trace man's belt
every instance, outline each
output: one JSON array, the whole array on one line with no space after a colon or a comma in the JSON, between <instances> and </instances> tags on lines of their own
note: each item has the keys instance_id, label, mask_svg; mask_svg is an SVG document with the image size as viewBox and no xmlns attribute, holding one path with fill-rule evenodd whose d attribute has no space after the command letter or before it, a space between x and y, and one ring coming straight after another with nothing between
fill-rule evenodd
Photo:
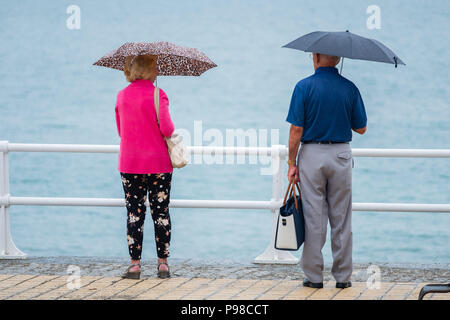
<instances>
[{"instance_id":1,"label":"man's belt","mask_svg":"<svg viewBox=\"0 0 450 320\"><path fill-rule=\"evenodd\" d=\"M334 144L343 143L347 143L349 142L344 142L328 141L304 141L301 143L306 144Z\"/></svg>"}]
</instances>

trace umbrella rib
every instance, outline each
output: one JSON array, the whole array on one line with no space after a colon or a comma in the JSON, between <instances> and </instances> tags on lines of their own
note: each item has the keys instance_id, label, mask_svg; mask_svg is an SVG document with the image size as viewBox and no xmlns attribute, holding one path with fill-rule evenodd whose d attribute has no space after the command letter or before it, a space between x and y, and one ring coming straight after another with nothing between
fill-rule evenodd
<instances>
[{"instance_id":1,"label":"umbrella rib","mask_svg":"<svg viewBox=\"0 0 450 320\"><path fill-rule=\"evenodd\" d=\"M173 59L174 57L187 58L195 61L203 65L206 65L206 67L210 67L209 69L216 67L217 65L211 61L212 62L207 62L200 60L190 58L185 56L173 54L169 54L165 53L164 54L160 54L156 56L165 55L170 60L171 64L172 65L176 65L176 64ZM202 72L209 70L207 69ZM198 76L200 75L195 75Z\"/></svg>"},{"instance_id":2,"label":"umbrella rib","mask_svg":"<svg viewBox=\"0 0 450 320\"><path fill-rule=\"evenodd\" d=\"M304 51L307 52L311 52L313 51L309 51L310 47L311 47L319 41L323 39L322 38L328 35L329 34L325 33L322 35L307 47Z\"/></svg>"},{"instance_id":3,"label":"umbrella rib","mask_svg":"<svg viewBox=\"0 0 450 320\"><path fill-rule=\"evenodd\" d=\"M397 55L390 49L383 44L379 42L379 41L375 39L371 39L383 53L389 59L394 59L395 56L397 60L397 64L401 64L405 65ZM390 51L386 52L386 49Z\"/></svg>"},{"instance_id":4,"label":"umbrella rib","mask_svg":"<svg viewBox=\"0 0 450 320\"><path fill-rule=\"evenodd\" d=\"M209 65L213 66L211 68L217 67L217 65L212 61L209 58L205 57L210 61L199 60L201 59L192 58L188 56L179 55L170 53L160 53L156 54L151 54L151 55L159 56L164 55L175 57L185 58ZM134 55L136 54L130 54L130 56Z\"/></svg>"},{"instance_id":5,"label":"umbrella rib","mask_svg":"<svg viewBox=\"0 0 450 320\"><path fill-rule=\"evenodd\" d=\"M180 55L169 53L162 53L160 54L156 54L157 56L162 55L168 55L176 57L186 58L197 61L203 63L210 64L214 65L215 66L213 67L218 66L208 58L209 62L207 61L197 59L186 56Z\"/></svg>"},{"instance_id":6,"label":"umbrella rib","mask_svg":"<svg viewBox=\"0 0 450 320\"><path fill-rule=\"evenodd\" d=\"M198 49L197 48L193 48L183 47L183 48L188 50L190 49L194 49L200 54L204 56L203 58L209 60L207 61L197 59L199 58L190 57L192 56L180 55L166 52L162 52L155 54L150 53L148 54L155 55L162 55L162 54L186 58L197 61L202 62L214 64L216 67L217 65L213 62L202 52ZM119 50L123 47L128 44L134 44L131 42L127 42L118 49ZM129 54L132 55L139 55L139 53L135 54ZM162 42L165 43L167 42Z\"/></svg>"},{"instance_id":7,"label":"umbrella rib","mask_svg":"<svg viewBox=\"0 0 450 320\"><path fill-rule=\"evenodd\" d=\"M381 47L378 42L373 42L376 44L375 48L382 54L383 54L385 58L387 58L388 61L382 61L370 59L361 59L363 60L373 61L377 62L392 63L394 63L390 60L394 57L392 57L386 52L385 51L383 47L385 45L381 45ZM369 39L373 41L375 39ZM360 59L361 58L354 58L356 59Z\"/></svg>"}]
</instances>

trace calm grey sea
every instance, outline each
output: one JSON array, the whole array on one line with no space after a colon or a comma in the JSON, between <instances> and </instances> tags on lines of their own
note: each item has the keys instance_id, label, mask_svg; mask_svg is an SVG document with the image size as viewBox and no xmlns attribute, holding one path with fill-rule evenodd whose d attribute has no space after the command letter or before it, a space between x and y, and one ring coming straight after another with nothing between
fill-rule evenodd
<instances>
[{"instance_id":1,"label":"calm grey sea","mask_svg":"<svg viewBox=\"0 0 450 320\"><path fill-rule=\"evenodd\" d=\"M285 120L292 91L297 81L313 73L312 62L306 53L280 47L305 33L317 30L346 30L383 41L407 63L395 69L393 65L351 60L345 61L343 74L358 86L365 102L368 118L368 132L363 136L354 136L352 148L450 148L449 77L449 58L450 3L446 0L424 1L331 1L249 1L122 1L41 1L3 1L0 10L0 139L18 143L119 144L114 115L116 92L127 85L122 72L91 65L98 58L127 41L167 41L198 48L207 54L218 66L199 77L160 77L158 84L169 96L171 113L176 128L185 128L193 133L194 121L202 121L203 131L216 128L225 135L225 129L279 130L279 141L260 141L261 145L274 143L287 144L289 126ZM127 257L126 208L13 206L11 210L11 229L16 246L30 255L49 256L59 255ZM419 263L450 262L450 215L442 213L353 212L354 262L414 262ZM10 153L10 187L12 196L98 197L123 198L123 192L117 165L117 154ZM271 215L270 211L193 209L171 209L173 225L171 256L179 258L203 258L251 260L268 246L271 233ZM355 158L353 177L353 202L450 203L450 159ZM261 164L192 165L174 172L172 199L217 199L268 200L271 196L271 177L260 173ZM73 3L81 8L81 30L68 30L66 8ZM152 226L149 215L146 224L143 258L156 258ZM381 29L368 30L366 8L373 3L381 8ZM327 263L332 260L328 241L323 251Z\"/></svg>"}]
</instances>

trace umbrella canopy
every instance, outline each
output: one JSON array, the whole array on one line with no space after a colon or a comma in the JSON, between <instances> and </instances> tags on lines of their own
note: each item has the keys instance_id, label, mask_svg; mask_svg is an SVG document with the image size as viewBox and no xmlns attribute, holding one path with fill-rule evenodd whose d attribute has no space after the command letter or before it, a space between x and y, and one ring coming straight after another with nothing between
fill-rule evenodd
<instances>
[{"instance_id":1,"label":"umbrella canopy","mask_svg":"<svg viewBox=\"0 0 450 320\"><path fill-rule=\"evenodd\" d=\"M127 42L117 49L110 52L94 63L94 65L102 66L120 70L124 70L125 61L127 56L148 55L153 55L157 56L157 64L159 71L159 75L168 76L198 76L209 69L218 66L213 62L204 54L200 51L194 48L190 48L177 45L167 42L155 42L151 43L137 42Z\"/></svg>"},{"instance_id":2,"label":"umbrella canopy","mask_svg":"<svg viewBox=\"0 0 450 320\"><path fill-rule=\"evenodd\" d=\"M326 32L318 31L307 34L283 46L283 47L295 49L304 51L331 55L353 59L381 62L394 64L396 68L398 64L405 64L394 52L377 40L366 38L352 33L347 30L346 32Z\"/></svg>"}]
</instances>

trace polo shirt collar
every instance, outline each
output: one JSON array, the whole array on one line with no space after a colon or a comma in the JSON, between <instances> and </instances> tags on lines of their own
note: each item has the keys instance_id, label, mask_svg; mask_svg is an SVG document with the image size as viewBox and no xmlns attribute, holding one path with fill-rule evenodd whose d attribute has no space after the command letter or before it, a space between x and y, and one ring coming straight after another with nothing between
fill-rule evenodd
<instances>
[{"instance_id":1,"label":"polo shirt collar","mask_svg":"<svg viewBox=\"0 0 450 320\"><path fill-rule=\"evenodd\" d=\"M315 74L322 73L334 73L338 74L338 69L335 67L319 67L315 70Z\"/></svg>"}]
</instances>

